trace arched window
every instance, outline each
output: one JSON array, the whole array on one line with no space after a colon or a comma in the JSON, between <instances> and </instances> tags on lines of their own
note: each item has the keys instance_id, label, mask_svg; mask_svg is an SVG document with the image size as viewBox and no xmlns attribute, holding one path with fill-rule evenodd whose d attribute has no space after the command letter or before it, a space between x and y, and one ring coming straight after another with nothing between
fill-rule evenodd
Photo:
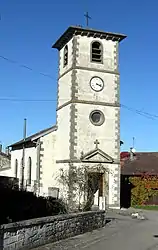
<instances>
[{"instance_id":1,"label":"arched window","mask_svg":"<svg viewBox=\"0 0 158 250\"><path fill-rule=\"evenodd\" d=\"M16 158L15 163L15 173L14 174L16 179L18 175L18 160Z\"/></svg>"},{"instance_id":2,"label":"arched window","mask_svg":"<svg viewBox=\"0 0 158 250\"><path fill-rule=\"evenodd\" d=\"M32 160L30 156L28 159L28 164L27 168L28 166L27 177L27 184L30 185L31 185L31 176L32 164Z\"/></svg>"},{"instance_id":3,"label":"arched window","mask_svg":"<svg viewBox=\"0 0 158 250\"><path fill-rule=\"evenodd\" d=\"M103 51L102 44L100 42L96 41L92 43L91 46L91 61L94 62L102 63L103 59Z\"/></svg>"},{"instance_id":4,"label":"arched window","mask_svg":"<svg viewBox=\"0 0 158 250\"><path fill-rule=\"evenodd\" d=\"M68 63L68 46L66 45L64 49L64 68Z\"/></svg>"}]
</instances>

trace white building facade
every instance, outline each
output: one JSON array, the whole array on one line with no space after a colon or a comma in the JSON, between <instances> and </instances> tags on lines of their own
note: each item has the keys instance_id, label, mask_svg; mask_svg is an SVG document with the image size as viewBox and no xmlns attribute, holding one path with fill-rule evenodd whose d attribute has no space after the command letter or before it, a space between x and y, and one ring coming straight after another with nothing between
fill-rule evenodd
<instances>
[{"instance_id":1,"label":"white building facade","mask_svg":"<svg viewBox=\"0 0 158 250\"><path fill-rule=\"evenodd\" d=\"M24 178L23 184L23 188L28 191L32 191L38 195L45 196L51 195L50 191L50 187L52 188L53 167L55 164L55 152L56 130L56 125L49 128L41 131L31 136L26 138L25 143L22 140L16 143L11 145L11 164L10 168L4 169L0 174L2 176L14 177L19 179L19 186L21 185L22 179L22 174ZM23 144L24 146L25 155L24 158L24 165L22 165L23 153Z\"/></svg>"},{"instance_id":2,"label":"white building facade","mask_svg":"<svg viewBox=\"0 0 158 250\"><path fill-rule=\"evenodd\" d=\"M25 144L25 158L24 179L28 190L32 190L41 195L53 195L58 192L61 197L66 187L58 181L57 177L61 175L61 170L69 170L75 167L77 169L81 168L89 174L97 173L98 177L93 204L97 206L101 209L105 209L105 206L116 208L120 208L120 103L119 90L120 90L118 57L119 51L118 46L120 41L126 37L125 35L103 32L91 29L86 29L79 27L69 27L52 47L59 50L59 62L57 116L57 122L56 126L27 138ZM11 169L10 174L15 177L21 178L21 171L20 164L22 157L22 149L23 141L13 144L12 146L11 161ZM79 200L86 201L85 192ZM78 204L79 197L74 194L75 200Z\"/></svg>"}]
</instances>

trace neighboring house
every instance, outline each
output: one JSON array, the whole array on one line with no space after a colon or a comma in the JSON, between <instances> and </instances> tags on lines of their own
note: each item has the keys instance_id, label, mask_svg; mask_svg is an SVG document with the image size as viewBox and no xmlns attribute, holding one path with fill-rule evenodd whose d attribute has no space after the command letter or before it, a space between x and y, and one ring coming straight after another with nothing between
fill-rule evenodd
<instances>
[{"instance_id":1,"label":"neighboring house","mask_svg":"<svg viewBox=\"0 0 158 250\"><path fill-rule=\"evenodd\" d=\"M8 150L6 150L6 153L2 152L2 147L0 144L0 176L5 176L5 171L9 169L10 169L11 165L11 156Z\"/></svg>"},{"instance_id":2,"label":"neighboring house","mask_svg":"<svg viewBox=\"0 0 158 250\"><path fill-rule=\"evenodd\" d=\"M25 142L22 140L13 144L9 146L11 149L11 168L7 170L3 171L3 175L11 177L19 178L19 186L22 179L22 166L23 148L23 144L25 148L24 167L24 187L26 190L35 192L37 194L45 196L50 195L49 191L52 186L52 180L53 168L55 159L53 154L54 150L55 139L56 131L56 125L47 129L41 131L26 138Z\"/></svg>"},{"instance_id":3,"label":"neighboring house","mask_svg":"<svg viewBox=\"0 0 158 250\"><path fill-rule=\"evenodd\" d=\"M139 152L133 153L131 149L130 152L121 152L120 156L121 166L121 202L122 206L130 206L131 198L131 192L132 188L134 188L133 184L129 181L130 177L142 177L146 174L152 178L156 176L157 179L158 173L158 152ZM148 202L151 204L158 204L158 197L157 195L153 197L151 196ZM156 181L154 189L155 191L158 189L158 185L157 181ZM149 187L151 182L149 180Z\"/></svg>"}]
</instances>

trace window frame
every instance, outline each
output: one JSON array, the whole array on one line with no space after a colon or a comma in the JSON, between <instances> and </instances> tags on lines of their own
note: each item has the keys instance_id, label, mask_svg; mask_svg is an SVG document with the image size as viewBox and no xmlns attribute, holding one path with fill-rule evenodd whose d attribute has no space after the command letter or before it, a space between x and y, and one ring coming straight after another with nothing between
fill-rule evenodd
<instances>
[{"instance_id":1,"label":"window frame","mask_svg":"<svg viewBox=\"0 0 158 250\"><path fill-rule=\"evenodd\" d=\"M66 67L68 64L68 45L66 44L64 48L63 55L63 67ZM66 63L65 62L65 56L67 52L67 56ZM66 50L67 50L67 51L66 52Z\"/></svg>"},{"instance_id":2,"label":"window frame","mask_svg":"<svg viewBox=\"0 0 158 250\"><path fill-rule=\"evenodd\" d=\"M19 177L18 176L18 159L15 159L15 166L14 170L15 178Z\"/></svg>"},{"instance_id":3,"label":"window frame","mask_svg":"<svg viewBox=\"0 0 158 250\"><path fill-rule=\"evenodd\" d=\"M30 186L31 184L32 168L32 160L30 156L28 157L27 170L27 185Z\"/></svg>"},{"instance_id":4,"label":"window frame","mask_svg":"<svg viewBox=\"0 0 158 250\"><path fill-rule=\"evenodd\" d=\"M100 110L95 110L91 111L91 112L89 116L89 118L91 122L94 126L100 126L105 122L105 118L104 113ZM98 122L94 122L92 118L93 114L96 114L94 113L99 113L100 115L100 121Z\"/></svg>"},{"instance_id":5,"label":"window frame","mask_svg":"<svg viewBox=\"0 0 158 250\"><path fill-rule=\"evenodd\" d=\"M93 42L92 40L90 47L91 45L90 50L90 56L91 58L90 59L91 63L103 64L103 45L100 41L96 40L94 40ZM92 53L93 49L93 44L95 43L99 43L101 47L101 61L94 61L92 60L93 58L92 54L94 53Z\"/></svg>"}]
</instances>

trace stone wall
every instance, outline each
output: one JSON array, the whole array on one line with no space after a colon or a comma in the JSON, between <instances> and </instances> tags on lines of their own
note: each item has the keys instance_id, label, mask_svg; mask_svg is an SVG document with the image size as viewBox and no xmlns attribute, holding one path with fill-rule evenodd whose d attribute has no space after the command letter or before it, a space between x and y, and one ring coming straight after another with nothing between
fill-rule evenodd
<instances>
[{"instance_id":1,"label":"stone wall","mask_svg":"<svg viewBox=\"0 0 158 250\"><path fill-rule=\"evenodd\" d=\"M24 249L29 249L52 242L60 240L77 235L99 228L104 226L106 222L105 215L105 211L93 211L89 212L79 213L74 214L62 215L55 216L35 219L14 223L2 225L0 227L0 250L5 249L3 250Z\"/></svg>"}]
</instances>

